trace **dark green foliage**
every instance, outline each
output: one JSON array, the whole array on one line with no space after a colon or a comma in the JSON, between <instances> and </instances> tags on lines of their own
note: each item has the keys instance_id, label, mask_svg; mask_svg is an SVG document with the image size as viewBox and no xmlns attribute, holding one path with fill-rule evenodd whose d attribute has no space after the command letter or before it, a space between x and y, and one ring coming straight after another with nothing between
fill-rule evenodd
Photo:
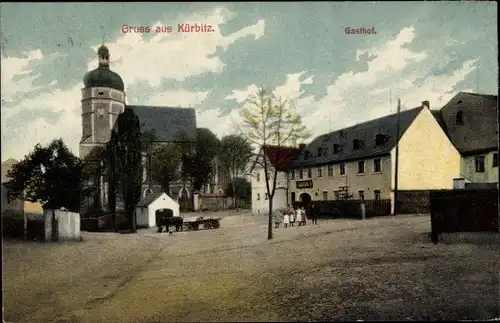
<instances>
[{"instance_id":1,"label":"dark green foliage","mask_svg":"<svg viewBox=\"0 0 500 323\"><path fill-rule=\"evenodd\" d=\"M135 231L136 227L134 213L135 205L139 202L141 193L142 175L141 155L142 147L139 119L131 109L126 108L124 112L119 115L111 137L113 157L115 161L114 177L116 178L115 183L117 190L121 194L124 204L124 211L133 231Z\"/></svg>"},{"instance_id":2,"label":"dark green foliage","mask_svg":"<svg viewBox=\"0 0 500 323\"><path fill-rule=\"evenodd\" d=\"M240 174L245 172L249 161L252 156L252 148L250 144L244 137L236 135L230 135L222 138L220 152L219 156L219 160L223 168L230 173L232 179Z\"/></svg>"},{"instance_id":3,"label":"dark green foliage","mask_svg":"<svg viewBox=\"0 0 500 323\"><path fill-rule=\"evenodd\" d=\"M180 171L179 167L181 159L180 158L179 153L175 146L169 145L160 145L153 148L151 153L150 170L152 181L161 185L163 191L169 194L170 183L179 179L180 177Z\"/></svg>"},{"instance_id":4,"label":"dark green foliage","mask_svg":"<svg viewBox=\"0 0 500 323\"><path fill-rule=\"evenodd\" d=\"M232 197L242 200L246 202L250 202L251 200L251 183L247 180L243 178L234 178L231 183L228 183L228 186L226 190L226 195ZM233 196L233 186L234 188L235 193Z\"/></svg>"},{"instance_id":5,"label":"dark green foliage","mask_svg":"<svg viewBox=\"0 0 500 323\"><path fill-rule=\"evenodd\" d=\"M230 135L222 138L219 156L219 160L223 170L229 174L231 179L232 191L230 192L237 192L236 187L235 189L233 179L242 174L247 170L247 165L252 155L252 148L249 142L244 137L237 135ZM233 196L233 203L236 209L238 208L235 196Z\"/></svg>"},{"instance_id":6,"label":"dark green foliage","mask_svg":"<svg viewBox=\"0 0 500 323\"><path fill-rule=\"evenodd\" d=\"M23 160L13 166L8 175L11 179L8 185L14 191L16 196L31 202L37 202L43 204L45 208L59 208L64 207L70 211L79 212L80 202L80 195L82 188L82 163L80 159L71 153L64 143L62 139L56 139L46 146L36 145L33 151L28 154Z\"/></svg>"},{"instance_id":7,"label":"dark green foliage","mask_svg":"<svg viewBox=\"0 0 500 323\"><path fill-rule=\"evenodd\" d=\"M196 128L196 143L194 145L188 145L184 144L180 145L182 165L182 177L187 180L190 180L195 190L201 190L202 186L208 182L215 171L214 166L214 158L218 155L220 147L220 140L209 129L203 128Z\"/></svg>"}]
</instances>

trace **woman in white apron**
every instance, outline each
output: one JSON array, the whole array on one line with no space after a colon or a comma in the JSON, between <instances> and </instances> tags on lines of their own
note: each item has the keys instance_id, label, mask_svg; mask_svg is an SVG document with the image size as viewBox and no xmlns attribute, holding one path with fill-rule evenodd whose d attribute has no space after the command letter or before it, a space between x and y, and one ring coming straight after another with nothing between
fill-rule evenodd
<instances>
[{"instance_id":1,"label":"woman in white apron","mask_svg":"<svg viewBox=\"0 0 500 323\"><path fill-rule=\"evenodd\" d=\"M301 208L297 208L296 213L296 217L295 221L299 224L297 225L300 226L302 225L302 212Z\"/></svg>"}]
</instances>

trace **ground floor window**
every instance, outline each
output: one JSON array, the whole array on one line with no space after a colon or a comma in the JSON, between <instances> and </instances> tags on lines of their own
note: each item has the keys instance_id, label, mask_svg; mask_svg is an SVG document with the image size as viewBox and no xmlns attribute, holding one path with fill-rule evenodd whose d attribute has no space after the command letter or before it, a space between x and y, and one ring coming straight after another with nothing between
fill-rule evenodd
<instances>
[{"instance_id":1,"label":"ground floor window","mask_svg":"<svg viewBox=\"0 0 500 323\"><path fill-rule=\"evenodd\" d=\"M327 191L323 191L323 200L326 201L328 200L328 192Z\"/></svg>"},{"instance_id":2,"label":"ground floor window","mask_svg":"<svg viewBox=\"0 0 500 323\"><path fill-rule=\"evenodd\" d=\"M380 190L374 190L374 198L376 201L380 201L381 199L381 194Z\"/></svg>"},{"instance_id":3,"label":"ground floor window","mask_svg":"<svg viewBox=\"0 0 500 323\"><path fill-rule=\"evenodd\" d=\"M296 197L295 192L292 192L291 195L291 201L294 202L296 201Z\"/></svg>"},{"instance_id":4,"label":"ground floor window","mask_svg":"<svg viewBox=\"0 0 500 323\"><path fill-rule=\"evenodd\" d=\"M358 192L359 200L364 201L365 197L364 192L364 190L359 190Z\"/></svg>"}]
</instances>

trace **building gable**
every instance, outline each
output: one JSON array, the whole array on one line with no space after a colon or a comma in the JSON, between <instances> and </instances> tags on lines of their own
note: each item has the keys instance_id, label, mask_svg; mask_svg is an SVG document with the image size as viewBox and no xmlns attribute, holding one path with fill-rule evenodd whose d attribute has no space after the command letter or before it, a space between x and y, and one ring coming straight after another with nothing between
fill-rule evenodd
<instances>
[{"instance_id":1,"label":"building gable","mask_svg":"<svg viewBox=\"0 0 500 323\"><path fill-rule=\"evenodd\" d=\"M497 96L460 92L454 97L441 109L439 113L434 113L447 135L459 152L463 155L468 155L483 151L496 150L498 147L498 117Z\"/></svg>"}]
</instances>

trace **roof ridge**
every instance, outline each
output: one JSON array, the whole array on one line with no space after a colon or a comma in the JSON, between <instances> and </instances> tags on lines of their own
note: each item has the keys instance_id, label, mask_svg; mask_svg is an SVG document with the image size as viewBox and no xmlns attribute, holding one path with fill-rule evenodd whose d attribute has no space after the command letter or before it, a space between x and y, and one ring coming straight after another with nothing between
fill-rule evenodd
<instances>
[{"instance_id":1,"label":"roof ridge","mask_svg":"<svg viewBox=\"0 0 500 323\"><path fill-rule=\"evenodd\" d=\"M317 138L324 136L330 135L337 132L346 130L373 122L379 121L380 120L384 118L388 118L390 117L397 116L397 111L396 113L392 113L384 116L373 119L368 120L354 125L332 131L316 137ZM424 106L420 106L401 111L400 110L400 114L406 113L414 111L418 109L424 109Z\"/></svg>"}]
</instances>

